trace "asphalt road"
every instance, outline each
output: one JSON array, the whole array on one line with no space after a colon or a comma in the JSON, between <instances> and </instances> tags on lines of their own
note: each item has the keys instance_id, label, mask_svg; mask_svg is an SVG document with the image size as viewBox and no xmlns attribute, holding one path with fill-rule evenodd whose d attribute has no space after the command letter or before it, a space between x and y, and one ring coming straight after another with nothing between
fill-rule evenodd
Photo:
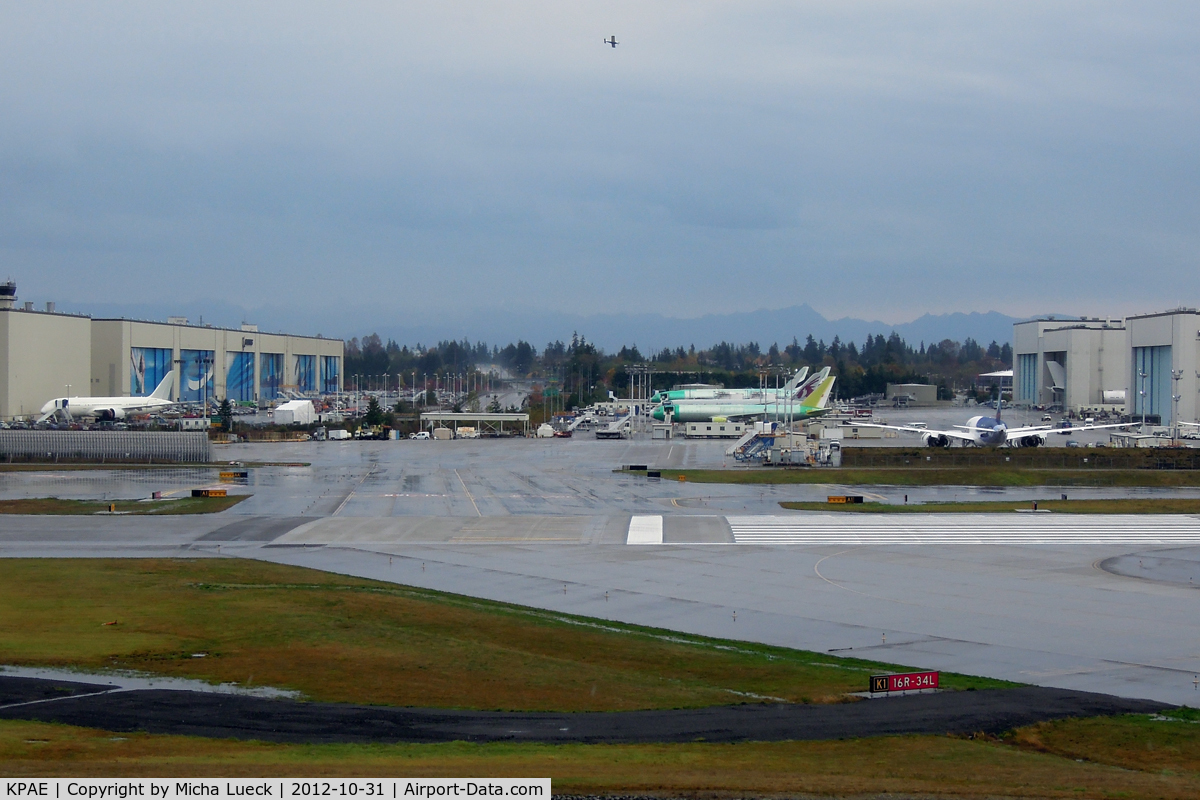
<instances>
[{"instance_id":1,"label":"asphalt road","mask_svg":"<svg viewBox=\"0 0 1200 800\"><path fill-rule=\"evenodd\" d=\"M1035 687L1013 689L935 693L831 705L743 705L661 711L562 713L492 712L311 703L185 691L157 690L116 691L0 707L0 717L61 723L120 732L143 731L153 733L305 743L342 742L384 742L507 741L611 743L710 741L718 742L840 739L899 734L996 733L1036 722L1063 718L1156 712L1165 704L1090 693ZM24 696L32 692L31 679L0 678L0 696ZM65 690L63 682L47 682L49 692ZM10 692L4 684L20 680L20 687Z\"/></svg>"},{"instance_id":2,"label":"asphalt road","mask_svg":"<svg viewBox=\"0 0 1200 800\"><path fill-rule=\"evenodd\" d=\"M110 691L113 687L109 685L91 684L20 677L5 676L0 678L0 709L30 703L36 703L69 697Z\"/></svg>"}]
</instances>

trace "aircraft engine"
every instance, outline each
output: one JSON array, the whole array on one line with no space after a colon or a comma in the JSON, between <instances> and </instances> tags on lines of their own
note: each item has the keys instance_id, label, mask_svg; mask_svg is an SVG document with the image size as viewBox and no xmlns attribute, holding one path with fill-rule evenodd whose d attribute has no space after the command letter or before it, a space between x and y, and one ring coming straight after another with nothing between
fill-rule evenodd
<instances>
[{"instance_id":1,"label":"aircraft engine","mask_svg":"<svg viewBox=\"0 0 1200 800\"><path fill-rule=\"evenodd\" d=\"M1020 438L1017 442L1018 445L1022 447L1037 447L1041 445L1043 441L1041 437L1037 436L1026 436Z\"/></svg>"},{"instance_id":2,"label":"aircraft engine","mask_svg":"<svg viewBox=\"0 0 1200 800\"><path fill-rule=\"evenodd\" d=\"M96 409L94 413L98 421L112 421L124 419L126 415L124 409L118 408L108 408L106 409Z\"/></svg>"},{"instance_id":3,"label":"aircraft engine","mask_svg":"<svg viewBox=\"0 0 1200 800\"><path fill-rule=\"evenodd\" d=\"M939 434L927 434L923 435L924 445L931 447L939 447L948 448L951 443L949 437Z\"/></svg>"}]
</instances>

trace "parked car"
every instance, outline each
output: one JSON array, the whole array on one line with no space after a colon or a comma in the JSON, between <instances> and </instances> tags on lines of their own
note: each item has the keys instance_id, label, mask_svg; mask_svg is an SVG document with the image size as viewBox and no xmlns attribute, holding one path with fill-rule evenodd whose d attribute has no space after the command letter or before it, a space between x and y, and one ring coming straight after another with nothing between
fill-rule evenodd
<instances>
[{"instance_id":1,"label":"parked car","mask_svg":"<svg viewBox=\"0 0 1200 800\"><path fill-rule=\"evenodd\" d=\"M432 439L428 431L420 431L420 432L409 433L409 439L414 440L427 440Z\"/></svg>"},{"instance_id":2,"label":"parked car","mask_svg":"<svg viewBox=\"0 0 1200 800\"><path fill-rule=\"evenodd\" d=\"M1080 447L1080 443L1075 440L1069 440L1065 443L1067 447L1073 447L1077 448Z\"/></svg>"}]
</instances>

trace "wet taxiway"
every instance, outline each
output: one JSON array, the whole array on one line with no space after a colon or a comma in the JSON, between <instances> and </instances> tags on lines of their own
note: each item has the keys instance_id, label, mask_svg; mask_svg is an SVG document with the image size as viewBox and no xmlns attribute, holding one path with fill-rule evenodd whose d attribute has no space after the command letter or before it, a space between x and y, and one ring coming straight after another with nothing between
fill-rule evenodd
<instances>
[{"instance_id":1,"label":"wet taxiway","mask_svg":"<svg viewBox=\"0 0 1200 800\"><path fill-rule=\"evenodd\" d=\"M1050 686L1195 705L1199 701L1200 621L1192 611L1200 594L1182 575L1200 560L1200 520L1193 517L1106 517L1000 514L874 519L781 511L777 502L847 492L835 483L805 486L700 485L644 478L612 471L625 463L662 467L721 467L725 442L598 441L583 437L569 440L325 443L222 447L217 452L226 461L310 462L310 466L251 468L247 501L222 514L197 517L0 517L0 556L144 556L245 557L358 575L562 611L704 634L857 655L920 667L960 671ZM0 496L140 496L216 483L216 470L7 473ZM893 499L1023 499L1058 496L1060 489L984 490L959 487L857 489L850 491ZM1158 490L1071 489L1071 497L1161 495ZM633 517L652 518L649 544L628 545ZM1196 497L1194 489L1168 493Z\"/></svg>"}]
</instances>

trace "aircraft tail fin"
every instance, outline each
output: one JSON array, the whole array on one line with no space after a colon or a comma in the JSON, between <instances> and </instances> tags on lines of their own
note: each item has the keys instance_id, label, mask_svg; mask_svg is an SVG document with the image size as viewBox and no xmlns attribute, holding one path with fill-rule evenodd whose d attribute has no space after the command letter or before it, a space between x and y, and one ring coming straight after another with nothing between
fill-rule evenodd
<instances>
[{"instance_id":1,"label":"aircraft tail fin","mask_svg":"<svg viewBox=\"0 0 1200 800\"><path fill-rule=\"evenodd\" d=\"M809 369L806 365L796 372L796 373L787 383L784 388L785 393L795 390L805 379L808 373Z\"/></svg>"},{"instance_id":2,"label":"aircraft tail fin","mask_svg":"<svg viewBox=\"0 0 1200 800\"><path fill-rule=\"evenodd\" d=\"M832 389L837 377L828 375L828 370L824 370L825 376L820 382L809 396L804 400L803 405L807 407L819 409L825 409L832 394Z\"/></svg>"},{"instance_id":3,"label":"aircraft tail fin","mask_svg":"<svg viewBox=\"0 0 1200 800\"><path fill-rule=\"evenodd\" d=\"M821 384L829 375L830 371L830 367L825 367L810 377L798 386L793 396L795 400L801 401L805 405L809 404L808 398L814 393Z\"/></svg>"},{"instance_id":4,"label":"aircraft tail fin","mask_svg":"<svg viewBox=\"0 0 1200 800\"><path fill-rule=\"evenodd\" d=\"M174 372L172 371L167 373L163 379L149 396L153 398L163 400L170 400L174 376Z\"/></svg>"}]
</instances>

